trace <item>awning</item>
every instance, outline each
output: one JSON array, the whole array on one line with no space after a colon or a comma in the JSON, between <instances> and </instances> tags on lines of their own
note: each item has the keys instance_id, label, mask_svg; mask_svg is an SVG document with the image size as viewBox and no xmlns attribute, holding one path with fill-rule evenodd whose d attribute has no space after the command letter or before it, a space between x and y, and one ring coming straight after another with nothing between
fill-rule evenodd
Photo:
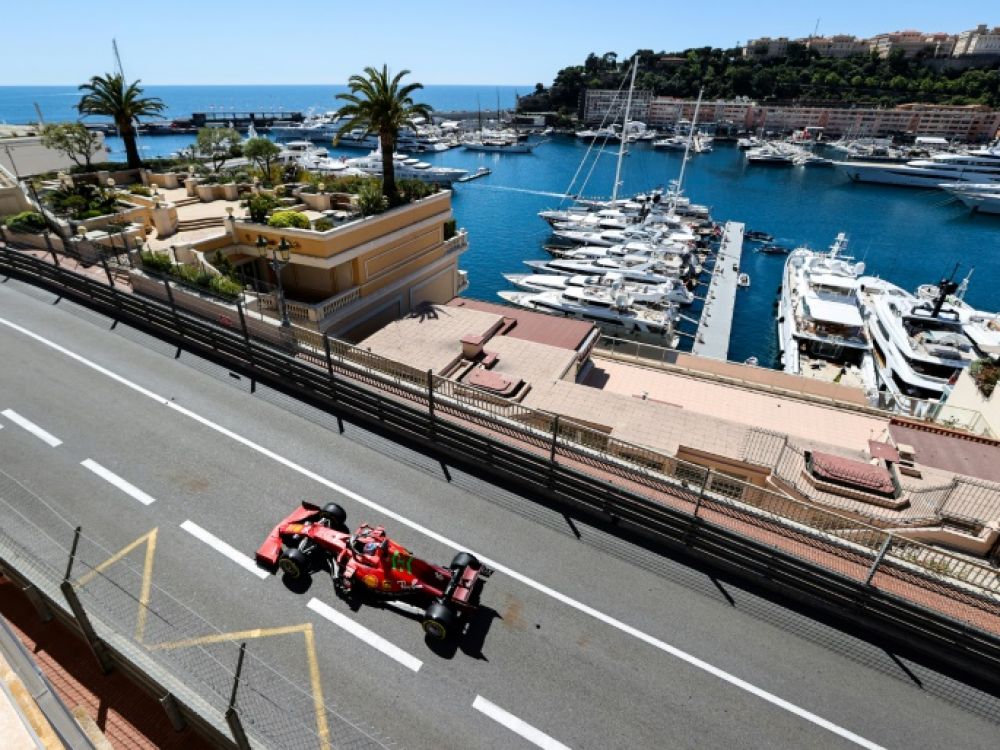
<instances>
[{"instance_id":1,"label":"awning","mask_svg":"<svg viewBox=\"0 0 1000 750\"><path fill-rule=\"evenodd\" d=\"M848 303L829 301L809 294L803 299L808 316L818 321L833 323L846 326L859 327L864 324L859 311L855 305Z\"/></svg>"}]
</instances>

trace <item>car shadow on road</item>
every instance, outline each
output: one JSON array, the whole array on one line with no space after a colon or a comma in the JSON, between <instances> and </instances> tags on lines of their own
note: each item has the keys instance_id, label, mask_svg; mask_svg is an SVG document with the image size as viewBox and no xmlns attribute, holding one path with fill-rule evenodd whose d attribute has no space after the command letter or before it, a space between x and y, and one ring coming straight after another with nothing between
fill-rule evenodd
<instances>
[{"instance_id":1,"label":"car shadow on road","mask_svg":"<svg viewBox=\"0 0 1000 750\"><path fill-rule=\"evenodd\" d=\"M454 637L443 640L439 640L429 636L425 637L425 643L430 651L440 658L452 660L459 651L465 655L478 660L489 661L483 650L487 636L494 620L503 618L498 611L486 606L479 606L469 617L463 632Z\"/></svg>"}]
</instances>

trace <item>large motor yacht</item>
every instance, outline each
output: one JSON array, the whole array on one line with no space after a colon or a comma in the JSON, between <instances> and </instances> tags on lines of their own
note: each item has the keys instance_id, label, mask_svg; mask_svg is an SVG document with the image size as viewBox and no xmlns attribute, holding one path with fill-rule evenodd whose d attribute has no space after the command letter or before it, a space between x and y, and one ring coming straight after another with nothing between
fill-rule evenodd
<instances>
[{"instance_id":1,"label":"large motor yacht","mask_svg":"<svg viewBox=\"0 0 1000 750\"><path fill-rule=\"evenodd\" d=\"M778 338L783 368L787 373L812 377L864 388L871 395L877 387L870 343L866 337L857 292L864 265L842 255L847 243L846 234L840 233L828 252L818 252L802 247L790 252L785 264L778 318Z\"/></svg>"},{"instance_id":2,"label":"large motor yacht","mask_svg":"<svg viewBox=\"0 0 1000 750\"><path fill-rule=\"evenodd\" d=\"M968 207L974 213L1000 214L1000 182L995 183L947 183L939 186L950 193L959 201Z\"/></svg>"},{"instance_id":3,"label":"large motor yacht","mask_svg":"<svg viewBox=\"0 0 1000 750\"><path fill-rule=\"evenodd\" d=\"M890 393L897 401L904 402L909 398L941 400L961 371L982 355L996 356L1000 351L1000 317L976 310L962 300L968 280L959 285L945 280L937 286L924 286L914 295L884 280L872 277L859 278L860 298L874 352L880 388Z\"/></svg>"},{"instance_id":4,"label":"large motor yacht","mask_svg":"<svg viewBox=\"0 0 1000 750\"><path fill-rule=\"evenodd\" d=\"M449 167L435 166L412 157L397 153L393 155L395 177L400 180L413 179L425 182L449 185L467 174L467 170ZM382 153L376 150L371 152L368 156L347 160L347 165L356 168L367 174L378 176L382 175Z\"/></svg>"},{"instance_id":5,"label":"large motor yacht","mask_svg":"<svg viewBox=\"0 0 1000 750\"><path fill-rule=\"evenodd\" d=\"M635 304L646 306L664 306L668 304L689 305L695 300L693 294L681 284L673 280L665 280L654 283L636 282L629 281L622 272L608 272L603 274L589 275L565 275L556 273L528 274L504 274L504 278L516 287L530 291L562 290L593 287L604 288L615 293L623 291L629 295Z\"/></svg>"},{"instance_id":6,"label":"large motor yacht","mask_svg":"<svg viewBox=\"0 0 1000 750\"><path fill-rule=\"evenodd\" d=\"M678 338L674 330L676 311L672 306L662 310L636 306L629 295L623 291L613 294L606 289L598 287L571 287L566 289L539 292L523 291L502 291L497 294L507 302L513 305L558 316L580 319L599 325L605 333L619 337L630 338L671 348L676 346Z\"/></svg>"},{"instance_id":7,"label":"large motor yacht","mask_svg":"<svg viewBox=\"0 0 1000 750\"><path fill-rule=\"evenodd\" d=\"M978 183L1000 182L1000 148L996 146L959 153L942 152L933 154L929 158L917 159L898 164L880 162L848 161L834 162L834 166L846 174L852 181L931 188L937 188L943 183L973 182Z\"/></svg>"}]
</instances>

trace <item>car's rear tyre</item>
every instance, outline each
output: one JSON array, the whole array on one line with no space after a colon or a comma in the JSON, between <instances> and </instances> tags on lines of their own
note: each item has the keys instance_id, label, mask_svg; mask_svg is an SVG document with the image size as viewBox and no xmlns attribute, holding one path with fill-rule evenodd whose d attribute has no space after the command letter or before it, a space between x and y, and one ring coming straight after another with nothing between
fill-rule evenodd
<instances>
[{"instance_id":1,"label":"car's rear tyre","mask_svg":"<svg viewBox=\"0 0 1000 750\"><path fill-rule=\"evenodd\" d=\"M470 567L474 570L478 570L481 566L481 564L475 556L467 552L459 552L453 559L450 566L452 569Z\"/></svg>"},{"instance_id":2,"label":"car's rear tyre","mask_svg":"<svg viewBox=\"0 0 1000 750\"><path fill-rule=\"evenodd\" d=\"M434 640L442 641L450 637L458 627L458 617L454 611L440 602L433 602L427 607L422 625L427 637Z\"/></svg>"},{"instance_id":3,"label":"car's rear tyre","mask_svg":"<svg viewBox=\"0 0 1000 750\"><path fill-rule=\"evenodd\" d=\"M346 529L347 512L341 506L335 503L329 503L324 505L320 513L321 517L327 519L330 523L332 527Z\"/></svg>"},{"instance_id":4,"label":"car's rear tyre","mask_svg":"<svg viewBox=\"0 0 1000 750\"><path fill-rule=\"evenodd\" d=\"M278 562L278 566L288 578L295 580L308 573L309 565L308 555L297 548L293 548L285 551Z\"/></svg>"}]
</instances>

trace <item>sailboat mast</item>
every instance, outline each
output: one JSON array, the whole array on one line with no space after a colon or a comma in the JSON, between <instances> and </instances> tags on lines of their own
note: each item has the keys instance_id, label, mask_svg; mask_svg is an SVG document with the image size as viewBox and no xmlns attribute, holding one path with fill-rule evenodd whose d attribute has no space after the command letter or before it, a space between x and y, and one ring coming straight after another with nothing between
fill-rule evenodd
<instances>
[{"instance_id":1,"label":"sailboat mast","mask_svg":"<svg viewBox=\"0 0 1000 750\"><path fill-rule=\"evenodd\" d=\"M702 99L703 87L699 92L685 149L676 189L676 193L671 204L670 211L673 212L681 193L686 166L688 162L690 149L694 135L696 131L698 116Z\"/></svg>"},{"instance_id":2,"label":"sailboat mast","mask_svg":"<svg viewBox=\"0 0 1000 750\"><path fill-rule=\"evenodd\" d=\"M621 176L622 162L626 146L627 138L627 133L631 103L637 69L637 55L632 58L632 67L630 83L624 113L623 123L620 141L620 145L612 194L611 198L612 202L617 200Z\"/></svg>"}]
</instances>

